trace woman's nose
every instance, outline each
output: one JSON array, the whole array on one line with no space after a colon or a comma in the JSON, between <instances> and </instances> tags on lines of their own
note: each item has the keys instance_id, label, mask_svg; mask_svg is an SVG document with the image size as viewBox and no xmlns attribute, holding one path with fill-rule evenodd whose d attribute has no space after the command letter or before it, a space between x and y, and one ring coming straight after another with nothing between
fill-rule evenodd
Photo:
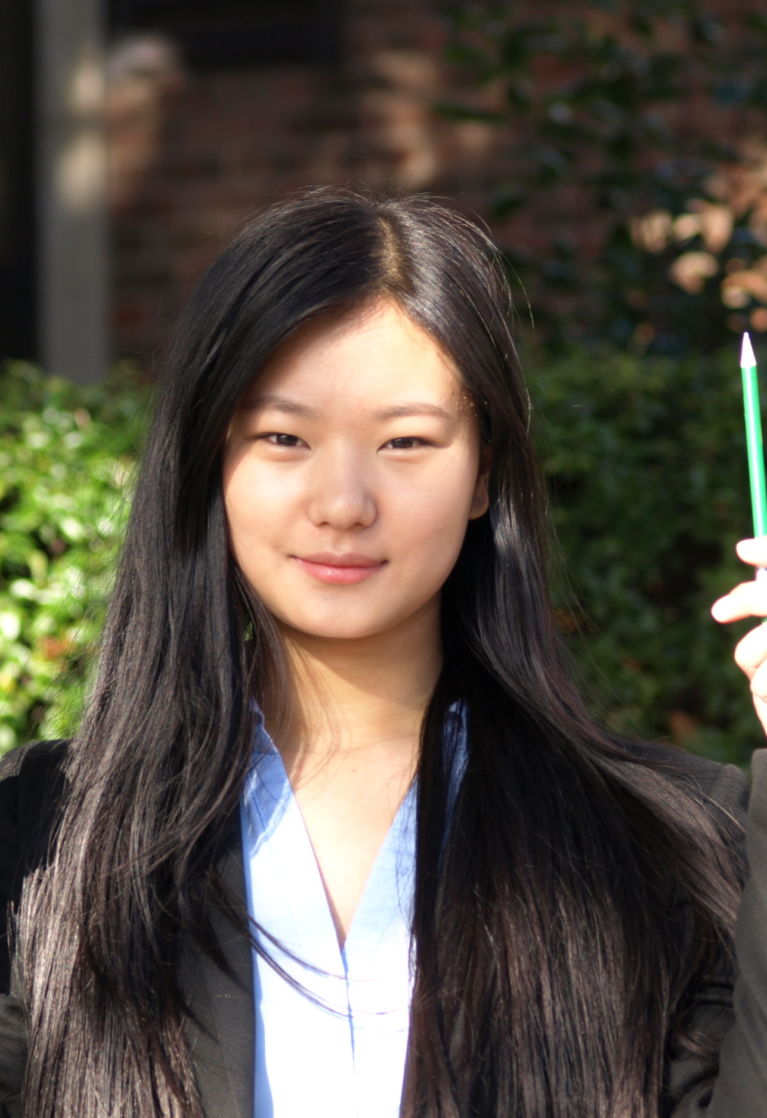
<instances>
[{"instance_id":1,"label":"woman's nose","mask_svg":"<svg viewBox=\"0 0 767 1118\"><path fill-rule=\"evenodd\" d=\"M340 530L348 530L355 527L366 527L373 523L377 514L377 505L372 486L363 465L355 455L339 452L324 456L313 464L308 499L308 512L311 520L318 525L324 524Z\"/></svg>"}]
</instances>

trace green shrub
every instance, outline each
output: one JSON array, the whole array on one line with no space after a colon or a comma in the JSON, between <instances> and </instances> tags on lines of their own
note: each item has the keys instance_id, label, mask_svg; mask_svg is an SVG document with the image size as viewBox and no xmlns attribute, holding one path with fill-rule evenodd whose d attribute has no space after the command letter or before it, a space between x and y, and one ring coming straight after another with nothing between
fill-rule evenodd
<instances>
[{"instance_id":1,"label":"green shrub","mask_svg":"<svg viewBox=\"0 0 767 1118\"><path fill-rule=\"evenodd\" d=\"M638 359L611 348L578 351L552 361L539 351L525 362L538 404L537 432L551 492L554 523L568 575L557 578L559 609L584 684L609 726L653 738L670 738L716 758L744 762L760 736L746 685L730 654L737 636L747 625L721 628L708 616L711 602L734 583L750 576L733 554L734 541L752 533L736 349L708 359Z\"/></svg>"},{"instance_id":2,"label":"green shrub","mask_svg":"<svg viewBox=\"0 0 767 1118\"><path fill-rule=\"evenodd\" d=\"M733 555L733 542L751 531L736 351L703 360L638 359L607 347L554 356L534 350L525 359L536 403L536 430L552 495L553 517L567 573L555 579L558 610L584 685L609 725L624 732L673 739L715 757L743 762L760 736L746 687L730 656L736 633L715 625L708 613L711 600L741 576L742 568ZM77 719L124 523L134 458L146 411L146 392L128 377L88 390L47 378L28 365L13 365L0 373L4 404L0 432L0 752L30 737L70 733Z\"/></svg>"},{"instance_id":3,"label":"green shrub","mask_svg":"<svg viewBox=\"0 0 767 1118\"><path fill-rule=\"evenodd\" d=\"M126 370L118 371L103 385L84 388L46 376L30 364L12 363L0 370L3 407L0 419L0 753L31 737L67 735L76 723L81 709L88 668L110 588L112 571L124 524L135 452L143 423L147 393Z\"/></svg>"}]
</instances>

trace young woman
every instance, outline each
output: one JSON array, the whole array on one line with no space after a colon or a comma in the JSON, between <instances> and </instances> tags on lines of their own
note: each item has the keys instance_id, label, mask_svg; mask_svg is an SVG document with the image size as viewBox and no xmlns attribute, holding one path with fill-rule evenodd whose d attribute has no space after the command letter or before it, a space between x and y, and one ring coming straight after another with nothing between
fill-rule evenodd
<instances>
[{"instance_id":1,"label":"young woman","mask_svg":"<svg viewBox=\"0 0 767 1118\"><path fill-rule=\"evenodd\" d=\"M758 1008L758 895L742 948L754 972L732 1019L733 929L741 882L740 827L744 787L739 772L654 746L617 741L590 721L569 678L546 595L543 504L528 435L529 411L509 329L509 296L491 244L476 225L427 199L381 200L319 189L269 209L245 228L204 277L180 328L161 387L104 639L98 679L82 728L72 743L43 743L12 754L0 769L0 888L11 919L0 1015L0 1114L32 1118L293 1118L298 1115L429 1118L749 1117L763 1112L766 1079Z\"/></svg>"}]
</instances>

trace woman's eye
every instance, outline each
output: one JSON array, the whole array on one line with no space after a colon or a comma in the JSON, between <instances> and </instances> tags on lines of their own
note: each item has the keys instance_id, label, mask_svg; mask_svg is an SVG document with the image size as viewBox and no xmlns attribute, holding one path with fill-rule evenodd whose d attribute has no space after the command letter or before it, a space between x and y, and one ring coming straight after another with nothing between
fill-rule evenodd
<instances>
[{"instance_id":1,"label":"woman's eye","mask_svg":"<svg viewBox=\"0 0 767 1118\"><path fill-rule=\"evenodd\" d=\"M285 433L277 432L267 432L256 437L261 441L265 441L272 445L281 447L292 448L298 447L303 441L297 436Z\"/></svg>"},{"instance_id":2,"label":"woman's eye","mask_svg":"<svg viewBox=\"0 0 767 1118\"><path fill-rule=\"evenodd\" d=\"M384 445L385 448L397 450L404 450L417 448L429 445L427 441L418 437L407 437L403 436L388 440Z\"/></svg>"}]
</instances>

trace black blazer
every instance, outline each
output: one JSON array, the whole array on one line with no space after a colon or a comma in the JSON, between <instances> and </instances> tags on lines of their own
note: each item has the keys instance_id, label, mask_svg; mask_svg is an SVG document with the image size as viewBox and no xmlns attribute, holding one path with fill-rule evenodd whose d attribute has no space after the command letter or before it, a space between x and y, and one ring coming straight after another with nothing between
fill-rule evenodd
<instances>
[{"instance_id":1,"label":"black blazer","mask_svg":"<svg viewBox=\"0 0 767 1118\"><path fill-rule=\"evenodd\" d=\"M735 987L734 1012L718 989L700 1000L697 1020L722 1020L729 1026L722 1049L720 1074L713 1080L702 1063L690 1055L669 1061L669 1100L661 1118L765 1118L767 1114L767 749L754 756L755 785L747 833L747 849L754 871L745 894L736 938L741 976ZM216 931L233 972L230 978L192 944L183 951L179 965L182 985L190 1000L196 1022L188 1023L188 1035L207 1118L259 1118L253 1115L254 1012L250 947L224 915L217 918ZM44 856L62 785L60 769L64 743L40 743L13 752L0 762L0 912L17 897L24 877ZM11 973L6 945L0 944L0 1118L17 1118L21 1113L20 1091L26 1054L24 1010ZM747 793L744 777L734 766L721 766L691 756L682 761L688 779L694 780L712 801L739 819L743 815ZM221 863L222 875L235 896L246 896L239 829L234 826ZM679 756L663 750L661 756L678 769Z\"/></svg>"},{"instance_id":2,"label":"black blazer","mask_svg":"<svg viewBox=\"0 0 767 1118\"><path fill-rule=\"evenodd\" d=\"M24 1014L7 945L5 912L18 900L24 877L44 861L64 784L60 768L66 746L63 742L41 742L15 750L0 761L0 1118L17 1118L21 1113L20 1093L26 1056L26 1035ZM252 969L249 944L224 916L217 916L213 926L230 967L232 978L222 972L205 954L190 943L182 950L179 965L182 985L194 1014L186 1026L205 1112L208 1118L253 1118L254 1028ZM239 827L233 826L222 856L221 875L234 896L245 899L244 869Z\"/></svg>"}]
</instances>

